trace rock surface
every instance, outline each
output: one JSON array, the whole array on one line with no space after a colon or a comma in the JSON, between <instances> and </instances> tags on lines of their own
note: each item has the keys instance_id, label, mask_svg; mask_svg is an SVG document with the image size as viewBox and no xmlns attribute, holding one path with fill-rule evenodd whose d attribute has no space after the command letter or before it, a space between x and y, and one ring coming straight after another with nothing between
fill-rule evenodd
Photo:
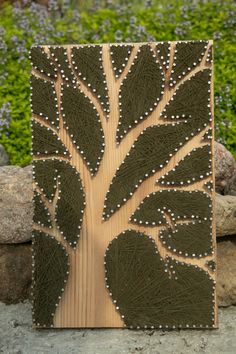
<instances>
[{"instance_id":1,"label":"rock surface","mask_svg":"<svg viewBox=\"0 0 236 354\"><path fill-rule=\"evenodd\" d=\"M9 159L8 155L5 150L3 146L0 143L0 166L5 166L9 164Z\"/></svg>"},{"instance_id":2,"label":"rock surface","mask_svg":"<svg viewBox=\"0 0 236 354\"><path fill-rule=\"evenodd\" d=\"M5 243L20 243L29 241L31 238L31 231L33 211L32 204L33 193L31 175L31 165L24 168L13 166L6 166L4 167L0 167L0 238L0 244Z\"/></svg>"},{"instance_id":3,"label":"rock surface","mask_svg":"<svg viewBox=\"0 0 236 354\"><path fill-rule=\"evenodd\" d=\"M217 330L189 330L171 331L167 332L150 330L106 329L77 329L73 330L69 329L60 331L51 329L49 330L36 330L32 328L31 307L29 303L7 306L0 303L0 352L6 354L14 354L18 353L31 354L47 353L72 354L102 354L106 353L113 354L132 354L136 353L147 354L171 354L175 353L182 354L204 353L211 354L236 354L236 348L235 334L236 330L236 307L232 307L219 310L219 318L220 328Z\"/></svg>"},{"instance_id":4,"label":"rock surface","mask_svg":"<svg viewBox=\"0 0 236 354\"><path fill-rule=\"evenodd\" d=\"M224 196L217 194L216 195L216 232L217 236L234 235L236 235L236 197L234 196Z\"/></svg>"},{"instance_id":5,"label":"rock surface","mask_svg":"<svg viewBox=\"0 0 236 354\"><path fill-rule=\"evenodd\" d=\"M7 303L14 303L22 301L27 298L29 298L30 287L31 283L31 265L32 261L31 250L31 244L19 244L17 245L0 245L0 301Z\"/></svg>"},{"instance_id":6,"label":"rock surface","mask_svg":"<svg viewBox=\"0 0 236 354\"><path fill-rule=\"evenodd\" d=\"M217 279L217 283L218 305L223 306L236 305L236 239L225 241L217 243L217 258L218 262L217 267L218 278Z\"/></svg>"},{"instance_id":7,"label":"rock surface","mask_svg":"<svg viewBox=\"0 0 236 354\"><path fill-rule=\"evenodd\" d=\"M226 195L229 195L236 196L236 172L235 174L231 179L226 187L224 192L225 192Z\"/></svg>"},{"instance_id":8,"label":"rock surface","mask_svg":"<svg viewBox=\"0 0 236 354\"><path fill-rule=\"evenodd\" d=\"M230 152L221 144L217 142L215 142L215 171L216 189L217 193L224 194L225 194L225 189L228 184L236 172L236 163L234 158Z\"/></svg>"}]
</instances>

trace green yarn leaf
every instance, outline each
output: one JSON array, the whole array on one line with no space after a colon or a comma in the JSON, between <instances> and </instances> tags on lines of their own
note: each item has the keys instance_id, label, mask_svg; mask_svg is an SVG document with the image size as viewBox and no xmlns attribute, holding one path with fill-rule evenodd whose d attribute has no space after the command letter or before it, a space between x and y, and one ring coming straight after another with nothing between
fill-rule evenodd
<instances>
[{"instance_id":1,"label":"green yarn leaf","mask_svg":"<svg viewBox=\"0 0 236 354\"><path fill-rule=\"evenodd\" d=\"M50 214L48 210L45 206L43 202L39 193L35 191L34 192L34 200L33 198L34 206L34 212L33 219L34 223L36 223L43 226L51 228L52 224L51 222L51 218Z\"/></svg>"},{"instance_id":2,"label":"green yarn leaf","mask_svg":"<svg viewBox=\"0 0 236 354\"><path fill-rule=\"evenodd\" d=\"M211 149L210 145L205 145L205 146L194 149L177 164L174 169L162 176L158 182L162 185L169 185L174 186L189 185L196 182L201 180L212 174L211 169Z\"/></svg>"},{"instance_id":3,"label":"green yarn leaf","mask_svg":"<svg viewBox=\"0 0 236 354\"><path fill-rule=\"evenodd\" d=\"M134 45L130 45L126 44L127 45L122 44L122 45L117 44L115 45L111 45L110 48L111 60L113 65L113 69L115 73L116 77L119 77L123 71L126 65L132 50L133 46Z\"/></svg>"},{"instance_id":4,"label":"green yarn leaf","mask_svg":"<svg viewBox=\"0 0 236 354\"><path fill-rule=\"evenodd\" d=\"M76 81L76 80L71 67L69 63L67 52L67 49L62 47L57 47L59 46L55 47L50 47L50 52L54 60L57 67L60 72L62 79L67 83L74 85Z\"/></svg>"},{"instance_id":5,"label":"green yarn leaf","mask_svg":"<svg viewBox=\"0 0 236 354\"><path fill-rule=\"evenodd\" d=\"M64 292L65 284L67 280L69 271L68 255L66 252L64 247L54 238L42 232L33 230L33 260L34 264L33 283L33 320L35 325L41 327L53 327L53 318L62 294Z\"/></svg>"},{"instance_id":6,"label":"green yarn leaf","mask_svg":"<svg viewBox=\"0 0 236 354\"><path fill-rule=\"evenodd\" d=\"M121 141L123 137L130 130L141 121L148 118L152 111L157 105L163 94L164 88L164 78L162 69L155 56L154 53L149 45L142 45L139 50L136 58L135 58L130 70L123 82L120 91L120 118L117 133L117 141Z\"/></svg>"},{"instance_id":7,"label":"green yarn leaf","mask_svg":"<svg viewBox=\"0 0 236 354\"><path fill-rule=\"evenodd\" d=\"M156 47L157 52L157 56L160 63L161 63L165 70L169 68L170 50L170 43L168 42L160 42L162 43L158 43Z\"/></svg>"},{"instance_id":8,"label":"green yarn leaf","mask_svg":"<svg viewBox=\"0 0 236 354\"><path fill-rule=\"evenodd\" d=\"M165 230L160 230L160 239L164 246L169 250L175 253L190 257L199 257L206 256L212 254L212 228L211 221L207 220L208 221L194 221L188 224L180 224L175 226L174 229L169 228Z\"/></svg>"},{"instance_id":9,"label":"green yarn leaf","mask_svg":"<svg viewBox=\"0 0 236 354\"><path fill-rule=\"evenodd\" d=\"M88 46L72 47L72 63L75 71L79 77L84 83L93 93L99 100L104 111L109 115L109 104L107 88L106 83L106 79L102 63L102 47L99 45L86 45Z\"/></svg>"},{"instance_id":10,"label":"green yarn leaf","mask_svg":"<svg viewBox=\"0 0 236 354\"><path fill-rule=\"evenodd\" d=\"M68 85L62 85L62 92L61 103L63 110L63 118L64 124L72 138L73 142L87 165L88 168L92 175L96 173L104 152L104 139L102 127L99 115L89 98L77 89Z\"/></svg>"},{"instance_id":11,"label":"green yarn leaf","mask_svg":"<svg viewBox=\"0 0 236 354\"><path fill-rule=\"evenodd\" d=\"M170 78L170 85L174 85L177 83L187 74L193 69L199 65L206 51L207 47L208 41L199 40L201 41L195 41L177 42L175 47L174 58L173 70Z\"/></svg>"},{"instance_id":12,"label":"green yarn leaf","mask_svg":"<svg viewBox=\"0 0 236 354\"><path fill-rule=\"evenodd\" d=\"M55 159L43 160L34 161L34 167L33 171L35 180L38 186L42 191L44 195L48 198L49 202L52 202L55 195L58 183L58 197L56 207L55 219L58 227L63 236L70 246L76 247L77 242L79 237L83 218L83 214L85 206L85 197L79 173L69 163Z\"/></svg>"},{"instance_id":13,"label":"green yarn leaf","mask_svg":"<svg viewBox=\"0 0 236 354\"><path fill-rule=\"evenodd\" d=\"M209 220L211 216L211 200L207 193L196 190L197 191L171 190L161 190L163 191L154 192L150 194L144 199L131 217L131 222L139 224L146 224L151 226L168 224L164 214L167 213L171 218L174 223L178 220L191 219Z\"/></svg>"},{"instance_id":14,"label":"green yarn leaf","mask_svg":"<svg viewBox=\"0 0 236 354\"><path fill-rule=\"evenodd\" d=\"M59 127L59 114L58 109L57 98L53 82L46 81L31 75L31 89L32 93L31 98L31 107L32 113L40 116L44 119L50 124L58 129Z\"/></svg>"},{"instance_id":15,"label":"green yarn leaf","mask_svg":"<svg viewBox=\"0 0 236 354\"><path fill-rule=\"evenodd\" d=\"M204 69L191 77L191 78L180 85L172 99L167 104L161 115L162 118L165 119L178 121L180 119L184 119L193 124L199 125L203 125L207 126L210 122L211 117L210 102L210 93L211 71L210 69Z\"/></svg>"},{"instance_id":16,"label":"green yarn leaf","mask_svg":"<svg viewBox=\"0 0 236 354\"><path fill-rule=\"evenodd\" d=\"M214 284L207 272L196 266L178 262L167 258L165 263L158 252L153 239L142 233L131 230L127 230L111 241L105 255L105 262L106 280L108 289L117 309L125 322L126 326L133 328L161 328L194 327L198 328L203 327L213 327L214 323Z\"/></svg>"},{"instance_id":17,"label":"green yarn leaf","mask_svg":"<svg viewBox=\"0 0 236 354\"><path fill-rule=\"evenodd\" d=\"M32 63L32 66L41 73L53 79L56 79L57 75L57 70L51 60L47 53L46 53L42 47L32 47L31 50L30 54L30 58Z\"/></svg>"},{"instance_id":18,"label":"green yarn leaf","mask_svg":"<svg viewBox=\"0 0 236 354\"><path fill-rule=\"evenodd\" d=\"M32 145L32 149L33 155L45 155L43 156L52 155L69 156L69 154L68 150L57 135L52 129L48 128L41 124L36 121L32 120L31 126L32 128L32 139L33 137Z\"/></svg>"}]
</instances>

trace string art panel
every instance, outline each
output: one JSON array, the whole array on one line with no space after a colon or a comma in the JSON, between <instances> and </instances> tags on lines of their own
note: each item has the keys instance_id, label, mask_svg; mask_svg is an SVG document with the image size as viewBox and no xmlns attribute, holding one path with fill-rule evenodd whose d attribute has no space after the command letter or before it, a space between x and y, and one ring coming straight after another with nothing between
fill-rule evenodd
<instances>
[{"instance_id":1,"label":"string art panel","mask_svg":"<svg viewBox=\"0 0 236 354\"><path fill-rule=\"evenodd\" d=\"M31 54L32 67L31 81L32 137L34 200L33 237L33 319L35 327L116 327L164 329L183 328L217 328L217 318L215 284L216 274L215 257L213 135L213 104L212 41L194 41L92 45L44 46L32 47Z\"/></svg>"}]
</instances>

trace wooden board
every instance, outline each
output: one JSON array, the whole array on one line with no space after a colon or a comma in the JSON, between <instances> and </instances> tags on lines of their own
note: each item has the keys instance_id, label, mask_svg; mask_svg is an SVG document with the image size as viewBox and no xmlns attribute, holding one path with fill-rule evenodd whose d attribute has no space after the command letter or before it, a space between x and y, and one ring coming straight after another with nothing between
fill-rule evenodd
<instances>
[{"instance_id":1,"label":"wooden board","mask_svg":"<svg viewBox=\"0 0 236 354\"><path fill-rule=\"evenodd\" d=\"M32 121L40 122L43 126L53 129L70 153L71 157L55 157L61 160L66 160L79 171L86 197L86 205L84 212L80 236L76 249L72 248L63 237L56 224L55 217L55 207L57 203L58 194L57 191L51 203L42 192L39 185L34 184L34 188L40 193L43 203L47 207L52 219L51 229L36 220L33 228L52 236L64 246L69 257L70 267L66 285L53 317L53 326L58 328L65 327L124 327L125 323L110 296L105 281L104 256L109 242L125 230L130 229L142 232L154 239L159 252L164 261L167 257L171 257L180 262L201 267L215 282L216 272L207 266L207 261L216 261L214 213L212 222L213 228L212 236L213 252L204 256L198 257L187 256L175 253L167 248L161 241L159 231L167 226L154 226L131 223L128 219L148 194L171 188L171 186L163 186L155 182L170 171L189 153L194 149L202 146L209 145L212 151L212 160L211 169L213 175L209 174L199 181L193 182L186 186L175 187L176 189L206 191L204 184L210 181L214 181L214 170L213 166L214 156L213 144L214 136L212 130L212 139L203 141L204 134L215 125L212 119L206 126L184 143L162 168L144 180L129 199L107 220L102 219L105 198L111 182L118 168L144 129L157 124L166 124L166 120L161 117L161 113L180 87L186 83L192 76L202 71L211 69L211 58L209 58L209 50L212 46L212 42L208 40L203 55L196 59L197 64L191 67L175 85L169 85L172 71L175 65L175 54L176 42L169 42L169 64L164 64L157 51L157 43L148 44L153 51L154 56L163 72L165 83L164 92L159 102L147 117L131 128L118 145L115 140L120 115L119 108L119 90L124 79L128 74L142 44L134 44L121 74L116 77L110 53L111 49L109 44L101 45L102 57L102 65L108 90L110 113L108 118L102 107L101 102L97 96L87 84L88 82L77 75L71 54L74 47L78 48L82 46L64 46L69 63L73 68L73 73L75 77L75 84L92 102L100 117L105 143L104 153L97 173L92 176L63 123L62 111L60 106L61 84L63 80L63 74L57 64L49 46L40 47L48 56L57 69L57 76L55 80L45 75L35 63L32 57L33 64L32 75L42 80L53 82L57 97L59 116L59 131L50 124L50 120L46 120L32 108ZM214 319L211 327L217 327L217 312L215 294L212 309ZM213 80L211 80L211 98L210 103L211 117L213 118ZM49 159L53 156L34 155L34 161ZM40 327L45 326L35 318L35 324ZM213 191L208 190L208 194L214 200ZM33 263L37 262L37 253Z\"/></svg>"}]
</instances>

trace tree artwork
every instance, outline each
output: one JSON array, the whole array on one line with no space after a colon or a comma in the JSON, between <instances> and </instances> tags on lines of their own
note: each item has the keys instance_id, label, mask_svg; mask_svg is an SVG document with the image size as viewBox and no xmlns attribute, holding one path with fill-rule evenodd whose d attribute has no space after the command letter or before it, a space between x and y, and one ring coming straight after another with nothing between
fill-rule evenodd
<instances>
[{"instance_id":1,"label":"tree artwork","mask_svg":"<svg viewBox=\"0 0 236 354\"><path fill-rule=\"evenodd\" d=\"M217 326L215 286L215 236L213 206L213 119L212 42L204 40L195 41L94 45L38 46L32 47L31 54L32 67L31 84L33 176L34 183L33 266L33 315L35 327L117 327L142 328L212 328Z\"/></svg>"}]
</instances>

